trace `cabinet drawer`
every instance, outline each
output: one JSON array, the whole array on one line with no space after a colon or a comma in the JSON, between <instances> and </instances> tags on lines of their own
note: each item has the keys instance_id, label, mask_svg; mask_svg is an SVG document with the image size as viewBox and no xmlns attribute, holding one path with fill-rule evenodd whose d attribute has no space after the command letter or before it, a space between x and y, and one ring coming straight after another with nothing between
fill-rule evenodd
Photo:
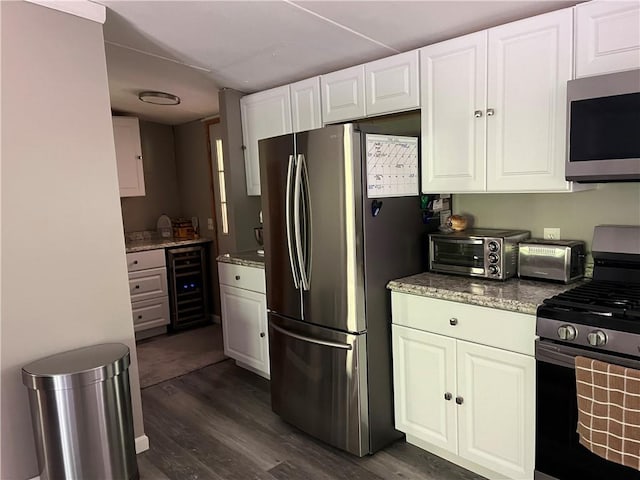
<instances>
[{"instance_id":1,"label":"cabinet drawer","mask_svg":"<svg viewBox=\"0 0 640 480\"><path fill-rule=\"evenodd\" d=\"M168 297L164 296L159 298L134 302L132 304L132 313L134 328L135 332L170 324L170 318Z\"/></svg>"},{"instance_id":2,"label":"cabinet drawer","mask_svg":"<svg viewBox=\"0 0 640 480\"><path fill-rule=\"evenodd\" d=\"M218 263L220 284L228 285L261 293L266 293L265 280L265 273L263 269L225 263Z\"/></svg>"},{"instance_id":3,"label":"cabinet drawer","mask_svg":"<svg viewBox=\"0 0 640 480\"><path fill-rule=\"evenodd\" d=\"M147 251L128 253L127 255L127 267L129 272L132 272L147 269L161 267L165 267L165 249L156 249Z\"/></svg>"},{"instance_id":4,"label":"cabinet drawer","mask_svg":"<svg viewBox=\"0 0 640 480\"><path fill-rule=\"evenodd\" d=\"M536 321L535 315L519 313L408 294L392 292L392 323L420 330L525 354L534 356L535 325Z\"/></svg>"},{"instance_id":5,"label":"cabinet drawer","mask_svg":"<svg viewBox=\"0 0 640 480\"><path fill-rule=\"evenodd\" d=\"M166 268L155 268L129 274L129 287L132 302L165 296L167 296L167 279Z\"/></svg>"}]
</instances>

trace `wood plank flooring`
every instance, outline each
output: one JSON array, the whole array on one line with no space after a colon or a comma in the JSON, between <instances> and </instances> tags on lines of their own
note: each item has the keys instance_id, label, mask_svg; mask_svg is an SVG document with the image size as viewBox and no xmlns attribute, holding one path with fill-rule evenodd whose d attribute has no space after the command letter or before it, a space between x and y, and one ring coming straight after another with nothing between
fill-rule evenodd
<instances>
[{"instance_id":1,"label":"wood plank flooring","mask_svg":"<svg viewBox=\"0 0 640 480\"><path fill-rule=\"evenodd\" d=\"M137 456L141 480L246 480L250 479L279 480L328 480L339 479L362 480L478 480L483 478L402 441L398 441L375 455L359 458L338 450L312 438L284 422L271 411L268 381L235 365L231 359L142 390L145 432L150 439L150 450Z\"/></svg>"}]
</instances>

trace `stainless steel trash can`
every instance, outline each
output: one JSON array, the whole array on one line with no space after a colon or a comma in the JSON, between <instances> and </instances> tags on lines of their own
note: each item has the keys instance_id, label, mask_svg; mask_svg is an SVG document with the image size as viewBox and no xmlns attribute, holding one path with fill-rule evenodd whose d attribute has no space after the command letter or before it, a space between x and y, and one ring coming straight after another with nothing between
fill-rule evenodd
<instances>
[{"instance_id":1,"label":"stainless steel trash can","mask_svg":"<svg viewBox=\"0 0 640 480\"><path fill-rule=\"evenodd\" d=\"M131 480L139 478L136 459L128 368L130 364L129 348L122 344L112 343L92 346L65 352L41 359L23 367L22 372L23 383L28 389L41 480Z\"/></svg>"}]
</instances>

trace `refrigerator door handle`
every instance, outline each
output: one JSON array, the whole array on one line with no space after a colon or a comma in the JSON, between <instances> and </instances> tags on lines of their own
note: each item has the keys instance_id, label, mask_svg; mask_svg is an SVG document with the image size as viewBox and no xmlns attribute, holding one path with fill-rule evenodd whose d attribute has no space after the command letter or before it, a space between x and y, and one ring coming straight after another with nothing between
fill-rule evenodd
<instances>
[{"instance_id":1,"label":"refrigerator door handle","mask_svg":"<svg viewBox=\"0 0 640 480\"><path fill-rule=\"evenodd\" d=\"M305 168L303 155L298 155L296 167L294 190L294 227L296 251L299 269L301 287L305 291L309 291L309 282L306 269L306 253L303 246L302 233L302 222L306 222L306 218L301 218L301 206L304 206L302 197L303 189L303 171Z\"/></svg>"},{"instance_id":2,"label":"refrigerator door handle","mask_svg":"<svg viewBox=\"0 0 640 480\"><path fill-rule=\"evenodd\" d=\"M300 335L273 324L271 322L271 328L283 334L296 339L306 342L329 347L333 348L337 348L347 350L351 350L353 349L352 345L329 341L316 339L311 337Z\"/></svg>"},{"instance_id":3,"label":"refrigerator door handle","mask_svg":"<svg viewBox=\"0 0 640 480\"><path fill-rule=\"evenodd\" d=\"M294 247L291 229L292 224L291 219L291 206L292 184L294 156L289 154L287 174L286 197L285 203L286 217L286 224L287 246L294 286L297 290L299 287L298 272L295 261L293 251Z\"/></svg>"}]
</instances>

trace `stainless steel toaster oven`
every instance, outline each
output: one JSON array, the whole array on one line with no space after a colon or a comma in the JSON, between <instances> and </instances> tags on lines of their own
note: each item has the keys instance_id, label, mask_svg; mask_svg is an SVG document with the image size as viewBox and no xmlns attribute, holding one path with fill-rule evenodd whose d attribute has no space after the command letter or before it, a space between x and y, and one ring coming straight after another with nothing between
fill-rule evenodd
<instances>
[{"instance_id":1,"label":"stainless steel toaster oven","mask_svg":"<svg viewBox=\"0 0 640 480\"><path fill-rule=\"evenodd\" d=\"M525 278L541 279L567 283L582 278L585 270L585 243L581 241L569 240L531 239L520 243L518 261L518 272L520 277Z\"/></svg>"}]
</instances>

